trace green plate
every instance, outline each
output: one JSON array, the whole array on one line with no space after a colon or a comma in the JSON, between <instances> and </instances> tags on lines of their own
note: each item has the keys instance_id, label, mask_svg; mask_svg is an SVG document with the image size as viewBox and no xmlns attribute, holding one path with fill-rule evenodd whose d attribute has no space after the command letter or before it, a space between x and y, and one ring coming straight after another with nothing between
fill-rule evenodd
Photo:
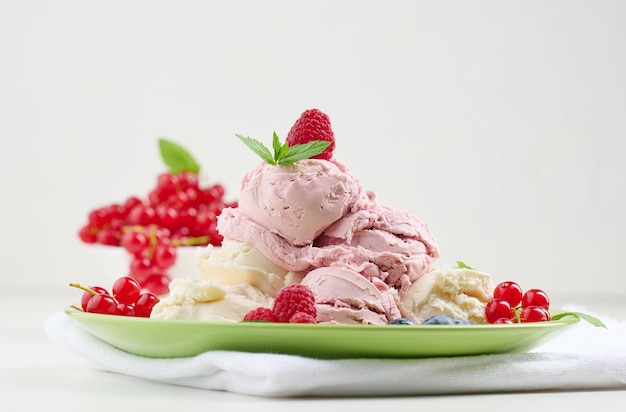
<instances>
[{"instance_id":1,"label":"green plate","mask_svg":"<svg viewBox=\"0 0 626 412\"><path fill-rule=\"evenodd\" d=\"M90 333L113 346L129 353L152 358L173 358L188 357L213 350L290 354L319 358L409 358L442 357L519 352L525 352L552 338L579 320L573 316L556 321L503 325L332 325L255 322L211 322L176 320L162 320L87 313L70 307L64 312L76 323Z\"/></svg>"}]
</instances>

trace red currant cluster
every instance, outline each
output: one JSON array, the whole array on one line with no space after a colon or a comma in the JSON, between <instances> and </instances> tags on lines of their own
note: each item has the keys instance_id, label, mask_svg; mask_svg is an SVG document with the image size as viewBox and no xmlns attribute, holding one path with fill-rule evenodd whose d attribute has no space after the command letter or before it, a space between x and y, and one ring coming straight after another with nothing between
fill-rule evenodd
<instances>
[{"instance_id":1,"label":"red currant cluster","mask_svg":"<svg viewBox=\"0 0 626 412\"><path fill-rule=\"evenodd\" d=\"M111 293L103 287L98 286L86 287L76 283L70 283L70 286L78 288L84 291L81 300L81 308L86 312L104 314L140 317L149 317L154 306L160 299L150 292L142 292L141 287L135 279L125 276L116 280L112 286Z\"/></svg>"},{"instance_id":2,"label":"red currant cluster","mask_svg":"<svg viewBox=\"0 0 626 412\"><path fill-rule=\"evenodd\" d=\"M176 261L176 246L203 246L209 244L220 246L223 239L216 229L217 217L224 207L236 206L236 202L224 203L225 188L219 184L204 188L199 183L197 173L191 172L174 173L166 172L158 176L156 186L144 200L134 196L129 197L122 203L116 203L95 209L89 213L87 222L79 231L79 237L85 243L92 244L97 243L107 245L124 247L132 256L128 275L137 280L142 287L158 295L166 292L170 279L167 271Z\"/></svg>"},{"instance_id":3,"label":"red currant cluster","mask_svg":"<svg viewBox=\"0 0 626 412\"><path fill-rule=\"evenodd\" d=\"M485 313L487 322L491 324L504 324L548 321L551 319L549 308L550 302L546 293L539 289L530 289L524 292L517 282L506 281L497 285L493 292L493 299L486 304Z\"/></svg>"}]
</instances>

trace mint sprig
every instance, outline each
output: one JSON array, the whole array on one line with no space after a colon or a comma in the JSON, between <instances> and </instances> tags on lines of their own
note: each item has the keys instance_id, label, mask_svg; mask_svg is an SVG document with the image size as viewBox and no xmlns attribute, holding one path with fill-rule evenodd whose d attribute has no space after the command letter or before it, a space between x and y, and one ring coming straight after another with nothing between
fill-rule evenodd
<instances>
[{"instance_id":1,"label":"mint sprig","mask_svg":"<svg viewBox=\"0 0 626 412\"><path fill-rule=\"evenodd\" d=\"M330 145L330 141L317 140L308 142L304 144L298 144L290 146L286 143L281 143L275 131L273 134L272 148L274 152L273 155L268 148L256 139L236 134L237 139L238 138L266 162L272 165L289 165L301 160L308 159L321 153Z\"/></svg>"},{"instance_id":2,"label":"mint sprig","mask_svg":"<svg viewBox=\"0 0 626 412\"><path fill-rule=\"evenodd\" d=\"M474 269L470 266L461 261L457 261L457 267L463 269L467 269L472 270Z\"/></svg>"},{"instance_id":3,"label":"mint sprig","mask_svg":"<svg viewBox=\"0 0 626 412\"><path fill-rule=\"evenodd\" d=\"M158 142L161 156L165 164L168 168L170 172L175 174L185 172L199 173L200 167L192 155L184 148L175 142L162 138L160 138Z\"/></svg>"},{"instance_id":4,"label":"mint sprig","mask_svg":"<svg viewBox=\"0 0 626 412\"><path fill-rule=\"evenodd\" d=\"M563 312L551 316L551 320L558 320L570 316L577 318L579 320L584 320L588 322L593 326L598 327L607 328L607 326L599 319L593 316L584 313L578 312Z\"/></svg>"}]
</instances>

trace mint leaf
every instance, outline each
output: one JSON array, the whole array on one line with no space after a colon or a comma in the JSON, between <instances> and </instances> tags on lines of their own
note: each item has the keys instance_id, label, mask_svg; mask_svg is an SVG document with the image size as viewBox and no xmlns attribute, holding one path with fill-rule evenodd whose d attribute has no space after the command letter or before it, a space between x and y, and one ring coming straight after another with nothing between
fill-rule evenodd
<instances>
[{"instance_id":1,"label":"mint leaf","mask_svg":"<svg viewBox=\"0 0 626 412\"><path fill-rule=\"evenodd\" d=\"M274 131L273 137L274 159L277 160L285 156L289 149L289 147L287 143L286 142L282 144L281 144L279 139L276 133Z\"/></svg>"},{"instance_id":2,"label":"mint leaf","mask_svg":"<svg viewBox=\"0 0 626 412\"><path fill-rule=\"evenodd\" d=\"M562 312L551 316L551 320L558 320L568 316L572 316L580 320L584 320L596 327L608 328L602 321L597 318L590 315L578 312Z\"/></svg>"},{"instance_id":3,"label":"mint leaf","mask_svg":"<svg viewBox=\"0 0 626 412\"><path fill-rule=\"evenodd\" d=\"M257 140L251 138L236 134L236 136L243 142L253 151L258 155L265 161L270 164L275 165L276 163L273 158L269 150L261 143Z\"/></svg>"},{"instance_id":4,"label":"mint leaf","mask_svg":"<svg viewBox=\"0 0 626 412\"><path fill-rule=\"evenodd\" d=\"M277 163L281 165L289 165L301 160L310 158L321 153L330 145L329 141L316 140L318 141L311 141L304 144L299 144L289 147L286 153L281 157L277 159Z\"/></svg>"},{"instance_id":5,"label":"mint leaf","mask_svg":"<svg viewBox=\"0 0 626 412\"><path fill-rule=\"evenodd\" d=\"M189 172L198 173L200 170L200 166L189 152L181 146L174 142L161 138L160 138L158 142L161 156L169 171L175 174L187 171Z\"/></svg>"},{"instance_id":6,"label":"mint leaf","mask_svg":"<svg viewBox=\"0 0 626 412\"><path fill-rule=\"evenodd\" d=\"M272 165L289 165L301 160L307 159L320 154L329 147L330 142L321 140L311 141L304 144L298 144L290 147L286 142L281 144L277 135L274 131L272 143L274 154L272 155L269 149L257 140L237 134L235 135L266 162Z\"/></svg>"},{"instance_id":7,"label":"mint leaf","mask_svg":"<svg viewBox=\"0 0 626 412\"><path fill-rule=\"evenodd\" d=\"M457 261L457 267L459 268L463 268L473 270L475 270L470 266L461 261Z\"/></svg>"}]
</instances>

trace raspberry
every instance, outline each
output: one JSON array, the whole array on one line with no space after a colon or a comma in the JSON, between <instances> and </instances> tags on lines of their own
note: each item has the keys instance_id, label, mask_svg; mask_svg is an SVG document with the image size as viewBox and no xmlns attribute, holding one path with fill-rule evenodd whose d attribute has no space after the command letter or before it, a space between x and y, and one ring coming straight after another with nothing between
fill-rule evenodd
<instances>
[{"instance_id":1,"label":"raspberry","mask_svg":"<svg viewBox=\"0 0 626 412\"><path fill-rule=\"evenodd\" d=\"M316 318L317 314L315 306L315 299L313 293L306 285L298 284L293 284L282 289L276 297L273 306L273 312L277 322L288 322L295 313L302 312Z\"/></svg>"},{"instance_id":2,"label":"raspberry","mask_svg":"<svg viewBox=\"0 0 626 412\"><path fill-rule=\"evenodd\" d=\"M313 324L317 323L316 317L315 317L308 313L302 312L297 312L289 319L289 323L306 323Z\"/></svg>"},{"instance_id":3,"label":"raspberry","mask_svg":"<svg viewBox=\"0 0 626 412\"><path fill-rule=\"evenodd\" d=\"M263 307L259 307L251 310L244 316L244 321L265 321L274 322L276 321L273 313L271 309Z\"/></svg>"},{"instance_id":4,"label":"raspberry","mask_svg":"<svg viewBox=\"0 0 626 412\"><path fill-rule=\"evenodd\" d=\"M303 112L300 117L293 125L286 139L286 143L290 146L307 143L311 141L320 140L329 141L330 145L321 154L311 157L314 158L328 160L332 158L335 145L335 141L334 134L332 130L329 117L324 113L317 109L310 109Z\"/></svg>"}]
</instances>

